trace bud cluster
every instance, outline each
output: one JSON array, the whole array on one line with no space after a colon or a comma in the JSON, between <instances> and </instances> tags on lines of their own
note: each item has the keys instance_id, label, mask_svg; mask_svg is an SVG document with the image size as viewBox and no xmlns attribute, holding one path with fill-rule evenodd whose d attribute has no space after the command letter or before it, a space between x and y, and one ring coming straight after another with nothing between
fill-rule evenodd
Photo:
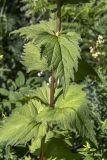
<instances>
[{"instance_id":1,"label":"bud cluster","mask_svg":"<svg viewBox=\"0 0 107 160\"><path fill-rule=\"evenodd\" d=\"M95 47L90 46L92 47L88 48L90 49L90 53L91 53L93 58L97 60L101 59L100 58L100 56L104 55L103 54L101 50L101 48L102 48L105 41L102 35L99 35L96 42Z\"/></svg>"}]
</instances>

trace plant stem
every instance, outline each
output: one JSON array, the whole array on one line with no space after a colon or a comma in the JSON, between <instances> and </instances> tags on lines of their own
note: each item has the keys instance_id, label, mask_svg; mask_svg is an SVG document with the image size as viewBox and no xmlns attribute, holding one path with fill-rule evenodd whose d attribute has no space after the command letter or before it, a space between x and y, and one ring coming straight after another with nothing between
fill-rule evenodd
<instances>
[{"instance_id":1,"label":"plant stem","mask_svg":"<svg viewBox=\"0 0 107 160\"><path fill-rule=\"evenodd\" d=\"M56 0L57 6L56 20L56 33L59 32L60 32L61 28L61 0Z\"/></svg>"},{"instance_id":2,"label":"plant stem","mask_svg":"<svg viewBox=\"0 0 107 160\"><path fill-rule=\"evenodd\" d=\"M40 156L40 160L45 160L44 151L44 145L46 136L44 136L41 141L41 145Z\"/></svg>"},{"instance_id":3,"label":"plant stem","mask_svg":"<svg viewBox=\"0 0 107 160\"><path fill-rule=\"evenodd\" d=\"M56 86L55 88L56 78L55 80L54 66L52 69L51 79L50 90L50 104L49 104L51 108L54 108L55 96L54 98L55 94L55 92ZM56 21L56 34L58 32L59 33L61 29L61 0L56 0L57 6ZM40 160L45 160L44 151L44 146L46 135L42 138L41 143L41 147L40 156Z\"/></svg>"},{"instance_id":4,"label":"plant stem","mask_svg":"<svg viewBox=\"0 0 107 160\"><path fill-rule=\"evenodd\" d=\"M52 69L51 81L50 88L50 107L54 108L54 102L55 88L56 88L55 85L56 81L54 73L54 69ZM57 6L56 20L56 34L58 32L59 33L61 29L61 0L56 0Z\"/></svg>"},{"instance_id":5,"label":"plant stem","mask_svg":"<svg viewBox=\"0 0 107 160\"><path fill-rule=\"evenodd\" d=\"M50 89L50 107L54 108L54 102L55 88L55 83L54 70L52 70L51 80Z\"/></svg>"}]
</instances>

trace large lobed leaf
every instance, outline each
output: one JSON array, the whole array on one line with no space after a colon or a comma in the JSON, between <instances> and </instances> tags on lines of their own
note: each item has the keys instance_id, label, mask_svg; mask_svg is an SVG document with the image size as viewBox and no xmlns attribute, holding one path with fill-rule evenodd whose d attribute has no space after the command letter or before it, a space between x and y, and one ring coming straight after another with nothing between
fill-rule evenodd
<instances>
[{"instance_id":1,"label":"large lobed leaf","mask_svg":"<svg viewBox=\"0 0 107 160\"><path fill-rule=\"evenodd\" d=\"M77 71L78 69L78 60L80 57L80 50L78 42L79 40L79 36L77 36L77 34L72 32L67 34L56 33L55 35L54 28L54 24L56 24L52 21L48 22L42 22L39 24L33 26L25 27L14 32L15 33L20 33L21 36L25 35L28 39L32 39L35 43L36 45L35 47L34 44L29 44L26 46L25 47L25 55L23 58L25 63L23 63L29 70L30 71L35 69L39 69L41 68L43 71L43 66L42 68L39 66L38 68L39 63L44 66L44 70L46 70L46 61L43 59L40 60L36 46L42 48L42 54L47 60L50 71L53 67L56 72L56 76L58 80L59 79L62 84L64 92L66 92L68 87L71 80L71 79L74 80L74 71Z\"/></svg>"},{"instance_id":2,"label":"large lobed leaf","mask_svg":"<svg viewBox=\"0 0 107 160\"><path fill-rule=\"evenodd\" d=\"M36 39L35 37L35 43L36 43L40 45L45 47L44 51L43 49L43 56L46 56L47 58L50 69L52 68L56 71L56 75L57 79L59 79L62 84L64 92L66 92L70 83L71 79L74 80L74 71L76 71L77 73L78 67L78 59L80 59L80 49L78 43L79 37L74 33L63 34L55 35L49 34L48 32L44 32L40 34L39 35Z\"/></svg>"},{"instance_id":3,"label":"large lobed leaf","mask_svg":"<svg viewBox=\"0 0 107 160\"><path fill-rule=\"evenodd\" d=\"M71 85L68 90L67 93L63 99L63 95L60 96L56 102L54 110L49 108L48 108L42 112L37 116L37 120L39 121L48 122L54 123L60 126L61 126L66 129L70 129L71 130L76 128L82 136L86 136L89 139L94 143L97 145L97 143L95 137L94 127L93 123L90 118L90 113L91 113L87 105L86 99L86 95L85 94L83 90L82 92L82 87L84 86L78 85Z\"/></svg>"}]
</instances>

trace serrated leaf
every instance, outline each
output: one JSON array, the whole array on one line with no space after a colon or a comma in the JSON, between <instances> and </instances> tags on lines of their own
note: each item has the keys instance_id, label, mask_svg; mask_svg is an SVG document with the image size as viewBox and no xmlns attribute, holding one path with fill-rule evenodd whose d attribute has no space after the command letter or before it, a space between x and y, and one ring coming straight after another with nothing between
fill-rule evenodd
<instances>
[{"instance_id":1,"label":"serrated leaf","mask_svg":"<svg viewBox=\"0 0 107 160\"><path fill-rule=\"evenodd\" d=\"M38 35L40 36L36 38L38 39L35 39L35 43L40 44L45 46L45 48L43 52L43 56L44 55L47 57L48 63L51 69L53 67L56 72L56 76L61 82L62 83L64 92L66 91L69 85L71 79L74 80L74 71L77 71L78 69L78 60L80 57L80 49L78 43L79 37L77 38L72 33L66 34L62 34L58 36L54 35L45 32Z\"/></svg>"},{"instance_id":2,"label":"serrated leaf","mask_svg":"<svg viewBox=\"0 0 107 160\"><path fill-rule=\"evenodd\" d=\"M91 121L90 116L90 112L88 106L87 108L86 96L83 90L82 89L83 86L79 85L71 85L68 90L67 93L63 99L63 95L60 96L56 102L54 111L53 109L48 109L40 113L37 117L38 121L49 122L53 123L57 123L58 125L64 127L62 128L73 130L71 129L76 128L78 131L82 136L86 136L89 140L90 139L96 146L97 144L95 137L94 126L92 122Z\"/></svg>"},{"instance_id":3,"label":"serrated leaf","mask_svg":"<svg viewBox=\"0 0 107 160\"><path fill-rule=\"evenodd\" d=\"M55 35L54 27L52 27L50 27L50 23L53 26L53 21L51 22L46 22L46 21L39 24L35 25L35 29L34 26L30 26L27 28L23 28L17 31L14 32L16 33L20 33L22 37L24 34L28 39L32 39L35 43L37 46L45 48L43 50L43 51L42 55L47 59L48 63L50 69L54 68L54 69L56 72L56 77L61 81L63 88L63 89L65 93L67 89L72 78L73 81L74 79L74 71L77 71L78 69L78 60L80 57L80 49L78 43L80 37L76 34L73 32L71 32L67 34L63 34ZM36 55L32 56L34 54L33 50L29 57L27 62L31 64L33 56L34 57L36 57ZM32 58L29 60L30 56ZM32 68L35 69L37 68ZM55 25L55 22L54 23ZM27 50L26 51L27 53ZM28 65L29 67L29 64Z\"/></svg>"},{"instance_id":4,"label":"serrated leaf","mask_svg":"<svg viewBox=\"0 0 107 160\"><path fill-rule=\"evenodd\" d=\"M51 21L41 21L39 24L27 26L28 27L23 27L19 29L12 32L12 34L20 34L20 36L22 36L23 38L23 36L27 38L25 39L32 40L33 40L39 36L39 34L44 33L42 32L47 32L51 34L53 34L55 29L55 21L49 20Z\"/></svg>"},{"instance_id":5,"label":"serrated leaf","mask_svg":"<svg viewBox=\"0 0 107 160\"><path fill-rule=\"evenodd\" d=\"M43 103L47 105L49 105L50 90L49 86L44 82L42 86L43 87L38 87L35 91L33 90L34 91L31 90L28 95L25 95L32 98L36 98L36 99L41 101L41 103ZM55 101L57 99L59 94L62 90L63 89L56 89L55 97Z\"/></svg>"},{"instance_id":6,"label":"serrated leaf","mask_svg":"<svg viewBox=\"0 0 107 160\"><path fill-rule=\"evenodd\" d=\"M32 92L31 90L31 96L32 96L38 99L45 104L47 104L48 106L49 102L49 97L50 93L49 88L45 82L42 87L38 87L35 91Z\"/></svg>"},{"instance_id":7,"label":"serrated leaf","mask_svg":"<svg viewBox=\"0 0 107 160\"><path fill-rule=\"evenodd\" d=\"M31 153L32 153L36 152L34 151L40 148L41 144L41 138L36 138L34 139L33 139L30 146L29 147Z\"/></svg>"},{"instance_id":8,"label":"serrated leaf","mask_svg":"<svg viewBox=\"0 0 107 160\"><path fill-rule=\"evenodd\" d=\"M3 126L1 126L0 131L0 143L5 143L9 145L25 144L25 143L29 141L33 138L42 138L46 132L47 128L47 124L43 122L44 123L38 123L36 120L36 115L40 113L40 109L39 108L42 110L46 108L42 106L41 103L35 100L34 99L35 103L33 101L29 101L29 103L24 105L23 107L18 107L20 108L15 109L11 116L8 119L7 117Z\"/></svg>"},{"instance_id":9,"label":"serrated leaf","mask_svg":"<svg viewBox=\"0 0 107 160\"><path fill-rule=\"evenodd\" d=\"M22 64L26 67L28 72L36 70L38 71L42 71L47 70L48 67L46 59L43 57L41 58L40 50L34 43L30 42L26 44L25 44L24 48L24 52L22 58Z\"/></svg>"}]
</instances>

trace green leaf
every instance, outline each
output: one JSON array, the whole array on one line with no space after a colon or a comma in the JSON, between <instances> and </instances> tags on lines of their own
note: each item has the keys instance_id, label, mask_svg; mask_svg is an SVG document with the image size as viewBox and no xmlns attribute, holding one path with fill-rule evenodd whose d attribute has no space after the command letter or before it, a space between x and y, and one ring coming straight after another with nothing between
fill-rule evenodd
<instances>
[{"instance_id":1,"label":"green leaf","mask_svg":"<svg viewBox=\"0 0 107 160\"><path fill-rule=\"evenodd\" d=\"M17 78L16 78L15 82L18 88L19 87L20 87L24 85L25 81L25 77L23 73L24 72L19 71L17 74Z\"/></svg>"},{"instance_id":2,"label":"green leaf","mask_svg":"<svg viewBox=\"0 0 107 160\"><path fill-rule=\"evenodd\" d=\"M85 160L94 160L94 158L90 155L88 153L84 159Z\"/></svg>"},{"instance_id":3,"label":"green leaf","mask_svg":"<svg viewBox=\"0 0 107 160\"><path fill-rule=\"evenodd\" d=\"M43 57L42 59L40 55L40 50L34 43L30 42L26 44L25 44L24 48L24 52L22 58L22 64L26 67L28 72L36 70L39 71L43 71L48 69L46 68L48 68L46 59Z\"/></svg>"},{"instance_id":4,"label":"green leaf","mask_svg":"<svg viewBox=\"0 0 107 160\"><path fill-rule=\"evenodd\" d=\"M82 92L82 87L84 86L78 85L71 85L68 90L67 93L63 99L63 95L60 96L57 100L55 105L55 109L54 110L49 108L48 110L48 108L42 112L37 116L38 121L48 122L55 123L58 125L63 127L63 128L68 130L77 129L79 133L83 136L88 137L86 138L90 139L96 146L97 144L95 137L94 126L92 120L91 122L90 114L91 114L89 109L87 105L86 99L86 95L85 94L83 90Z\"/></svg>"},{"instance_id":5,"label":"green leaf","mask_svg":"<svg viewBox=\"0 0 107 160\"><path fill-rule=\"evenodd\" d=\"M23 27L19 29L12 32L12 34L20 34L20 36L22 36L23 38L23 36L28 40L33 40L39 36L39 34L44 33L42 32L47 32L51 34L56 33L54 32L55 28L55 21L49 20L51 21L41 21L39 24L27 26L28 27Z\"/></svg>"},{"instance_id":6,"label":"green leaf","mask_svg":"<svg viewBox=\"0 0 107 160\"><path fill-rule=\"evenodd\" d=\"M102 128L105 133L107 133L107 119L105 119L102 123Z\"/></svg>"},{"instance_id":7,"label":"green leaf","mask_svg":"<svg viewBox=\"0 0 107 160\"><path fill-rule=\"evenodd\" d=\"M53 67L56 72L56 77L61 81L63 88L63 89L65 93L67 89L72 78L73 81L74 79L74 71L76 71L77 73L78 67L78 60L80 57L80 49L78 43L78 42L80 38L76 33L72 32L71 32L67 34L63 34L55 35L54 27L55 22L52 21L48 22L45 21L41 23L34 26L30 26L25 28L20 29L14 32L15 33L20 33L21 36L25 35L27 37L25 38L31 39L34 41L37 46L45 48L42 51L43 59L44 57L47 59L50 70L51 70ZM29 45L30 49L29 54L28 51L29 48L25 49L25 53L27 53L27 58L23 61L27 61L27 63L25 63L26 68L28 65L28 70L29 68L29 62L30 64L30 70L34 70L39 69L38 65L41 64L39 60L37 64L37 66L35 62L37 58L36 55L36 50L34 53L35 48L34 47ZM44 69L45 71L45 64L43 68L42 66L42 70ZM34 59L34 62L31 61ZM34 65L34 63L35 64L35 68ZM33 68L32 66L33 64Z\"/></svg>"},{"instance_id":8,"label":"green leaf","mask_svg":"<svg viewBox=\"0 0 107 160\"><path fill-rule=\"evenodd\" d=\"M0 88L0 94L4 96L8 96L9 95L9 91L8 90L4 88Z\"/></svg>"},{"instance_id":9,"label":"green leaf","mask_svg":"<svg viewBox=\"0 0 107 160\"><path fill-rule=\"evenodd\" d=\"M33 139L30 146L29 147L31 153L32 153L36 152L34 151L40 148L41 144L41 138L36 138L34 139Z\"/></svg>"},{"instance_id":10,"label":"green leaf","mask_svg":"<svg viewBox=\"0 0 107 160\"><path fill-rule=\"evenodd\" d=\"M38 87L35 91L32 92L31 90L31 95L29 95L38 99L43 103L48 105L49 103L50 92L49 88L46 83L43 83L42 87Z\"/></svg>"},{"instance_id":11,"label":"green leaf","mask_svg":"<svg viewBox=\"0 0 107 160\"><path fill-rule=\"evenodd\" d=\"M24 144L29 141L33 138L42 138L46 132L47 128L47 124L43 122L44 123L39 123L36 121L36 117L45 107L41 105L41 103L35 100L33 102L33 100L26 104L22 107L20 107L14 110L14 111L10 117L6 119L3 126L1 126L0 131L0 143L7 143L5 144L11 145Z\"/></svg>"},{"instance_id":12,"label":"green leaf","mask_svg":"<svg viewBox=\"0 0 107 160\"><path fill-rule=\"evenodd\" d=\"M45 152L46 158L50 158L51 156L52 160L54 159L57 160L66 160L64 159L69 160L79 160L80 158L78 154L72 153L69 147L64 141L64 139L63 139L59 137L60 138L52 138L47 144L46 142L45 148Z\"/></svg>"},{"instance_id":13,"label":"green leaf","mask_svg":"<svg viewBox=\"0 0 107 160\"><path fill-rule=\"evenodd\" d=\"M37 13L37 15L40 11L42 14L46 11L46 9L48 6L48 0L35 0L37 1L33 0L32 1L26 0L21 0L21 3L25 4L22 6L23 13L24 11L25 13L25 17L32 17L33 20L33 16Z\"/></svg>"},{"instance_id":14,"label":"green leaf","mask_svg":"<svg viewBox=\"0 0 107 160\"><path fill-rule=\"evenodd\" d=\"M78 69L78 60L80 57L80 49L78 44L79 36L77 39L74 35L74 33L65 34L61 34L58 36L50 34L45 32L46 33L41 33L37 39L35 39L35 43L40 44L45 46L45 48L43 52L43 56L44 55L47 57L48 63L50 67L50 69L53 68L56 72L56 76L61 82L63 86L63 90L66 91L68 87L71 80L71 79L74 80L74 71L77 71Z\"/></svg>"}]
</instances>

